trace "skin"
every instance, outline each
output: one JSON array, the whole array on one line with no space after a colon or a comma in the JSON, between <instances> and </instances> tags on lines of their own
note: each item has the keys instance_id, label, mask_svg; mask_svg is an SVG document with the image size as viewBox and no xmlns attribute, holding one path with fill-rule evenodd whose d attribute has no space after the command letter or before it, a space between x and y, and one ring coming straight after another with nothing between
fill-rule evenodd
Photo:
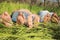
<instances>
[{"instance_id":1,"label":"skin","mask_svg":"<svg viewBox=\"0 0 60 40\"><path fill-rule=\"evenodd\" d=\"M34 27L37 27L40 22L39 23L40 19L39 16L35 14L33 14L31 15L35 17L33 21L34 25L33 23Z\"/></svg>"},{"instance_id":2,"label":"skin","mask_svg":"<svg viewBox=\"0 0 60 40\"><path fill-rule=\"evenodd\" d=\"M32 14L29 10L25 9L22 9L17 11L21 12L20 13L19 17L18 15L17 23L20 24L25 24L30 28L31 28L35 25L38 25L35 23L39 23L40 18L39 17L38 15L34 14ZM27 20L26 20L21 11L24 11L30 14L27 18ZM32 16L36 17L34 19L34 23L33 25Z\"/></svg>"},{"instance_id":3,"label":"skin","mask_svg":"<svg viewBox=\"0 0 60 40\"><path fill-rule=\"evenodd\" d=\"M50 21L51 17L48 13L44 18L44 23L46 23Z\"/></svg>"},{"instance_id":4,"label":"skin","mask_svg":"<svg viewBox=\"0 0 60 40\"><path fill-rule=\"evenodd\" d=\"M59 19L56 13L55 12L52 16L52 18L48 13L44 18L44 23L46 23L50 21L51 19L53 23L54 22L58 23L58 19Z\"/></svg>"},{"instance_id":5,"label":"skin","mask_svg":"<svg viewBox=\"0 0 60 40\"><path fill-rule=\"evenodd\" d=\"M12 26L11 22L12 22L10 15L9 16L8 12L4 12L1 17L2 17L2 19L3 21L1 22L5 24L5 26Z\"/></svg>"},{"instance_id":6,"label":"skin","mask_svg":"<svg viewBox=\"0 0 60 40\"><path fill-rule=\"evenodd\" d=\"M19 13L17 20L17 24L24 24L25 22L25 21L24 17L22 13Z\"/></svg>"},{"instance_id":7,"label":"skin","mask_svg":"<svg viewBox=\"0 0 60 40\"><path fill-rule=\"evenodd\" d=\"M21 11L24 11L30 15L32 14L29 10L25 9L21 9L17 11L21 14L18 15L17 22L19 24L24 24L30 27L32 24L31 25L29 21L31 21L30 18L30 16L26 17L28 18L26 20L25 18Z\"/></svg>"},{"instance_id":8,"label":"skin","mask_svg":"<svg viewBox=\"0 0 60 40\"><path fill-rule=\"evenodd\" d=\"M58 23L59 20L59 18L56 13L53 14L52 18L51 18L53 22L55 22ZM53 20L54 20L54 21Z\"/></svg>"},{"instance_id":9,"label":"skin","mask_svg":"<svg viewBox=\"0 0 60 40\"><path fill-rule=\"evenodd\" d=\"M27 21L27 26L30 28L34 27L33 26L32 17L33 16L29 15Z\"/></svg>"},{"instance_id":10,"label":"skin","mask_svg":"<svg viewBox=\"0 0 60 40\"><path fill-rule=\"evenodd\" d=\"M29 26L29 28L32 28L34 26L35 27L35 26L38 26L38 23L41 23L39 22L40 19L39 16L35 14L31 14L30 16L28 16L28 26ZM34 17L34 20L32 19L32 16ZM32 20L33 20L33 21Z\"/></svg>"},{"instance_id":11,"label":"skin","mask_svg":"<svg viewBox=\"0 0 60 40\"><path fill-rule=\"evenodd\" d=\"M34 23L34 27L38 27L38 26L40 22L39 23L40 19L38 15L35 15Z\"/></svg>"}]
</instances>

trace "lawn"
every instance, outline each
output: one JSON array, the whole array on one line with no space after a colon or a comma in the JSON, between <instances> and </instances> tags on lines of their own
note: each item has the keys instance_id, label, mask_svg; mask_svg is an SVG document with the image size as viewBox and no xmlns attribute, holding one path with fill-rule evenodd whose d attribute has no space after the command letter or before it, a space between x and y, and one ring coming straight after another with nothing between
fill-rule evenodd
<instances>
[{"instance_id":1,"label":"lawn","mask_svg":"<svg viewBox=\"0 0 60 40\"><path fill-rule=\"evenodd\" d=\"M33 28L29 30L27 29L29 28L24 25L14 25L10 28L5 27L1 22L0 25L0 40L56 40L54 39L58 40L57 39L59 40L60 38L60 25L59 24L48 22L50 23L44 24L45 23L41 23L36 27L38 28ZM4 13L2 12L8 11L9 14L11 14L14 10L23 9L21 8L25 9L29 9L32 13L36 13L36 14L40 11L45 9L50 11L54 11L57 12L58 16L60 15L59 12L60 14L60 7L56 8L56 7L51 8L49 7L45 7L39 6L41 7L34 5L33 5L31 9L29 4L23 4L25 3L21 4L23 3L18 4L20 3L15 3L9 2L11 3L3 2L1 3L0 4L0 14Z\"/></svg>"}]
</instances>

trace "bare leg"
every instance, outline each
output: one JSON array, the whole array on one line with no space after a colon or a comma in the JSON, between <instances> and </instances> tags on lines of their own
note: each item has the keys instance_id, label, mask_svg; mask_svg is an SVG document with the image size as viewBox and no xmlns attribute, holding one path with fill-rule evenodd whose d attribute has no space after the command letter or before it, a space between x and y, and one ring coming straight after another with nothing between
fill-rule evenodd
<instances>
[{"instance_id":1,"label":"bare leg","mask_svg":"<svg viewBox=\"0 0 60 40\"><path fill-rule=\"evenodd\" d=\"M22 16L18 16L17 20L17 24L22 24L23 25L25 21L25 20Z\"/></svg>"},{"instance_id":2,"label":"bare leg","mask_svg":"<svg viewBox=\"0 0 60 40\"><path fill-rule=\"evenodd\" d=\"M58 24L58 19L54 17L52 17L52 21L55 22L57 22Z\"/></svg>"},{"instance_id":3,"label":"bare leg","mask_svg":"<svg viewBox=\"0 0 60 40\"><path fill-rule=\"evenodd\" d=\"M54 22L57 22L58 23L59 18L55 12L52 17L52 21ZM53 20L54 20L55 21L53 21Z\"/></svg>"},{"instance_id":4,"label":"bare leg","mask_svg":"<svg viewBox=\"0 0 60 40\"><path fill-rule=\"evenodd\" d=\"M7 26L12 26L12 21L10 15L9 16L8 12L4 12L1 17L2 17L2 23L3 23Z\"/></svg>"},{"instance_id":5,"label":"bare leg","mask_svg":"<svg viewBox=\"0 0 60 40\"><path fill-rule=\"evenodd\" d=\"M28 17L27 23L30 29L31 28L33 27L32 16L31 15L29 16Z\"/></svg>"},{"instance_id":6,"label":"bare leg","mask_svg":"<svg viewBox=\"0 0 60 40\"><path fill-rule=\"evenodd\" d=\"M44 23L48 22L48 20L49 22L51 18L49 14L47 14L44 18Z\"/></svg>"},{"instance_id":7,"label":"bare leg","mask_svg":"<svg viewBox=\"0 0 60 40\"><path fill-rule=\"evenodd\" d=\"M34 27L38 27L38 26L40 22L39 23L40 19L38 15L35 15L35 17L33 21L34 22L33 26L34 24Z\"/></svg>"}]
</instances>

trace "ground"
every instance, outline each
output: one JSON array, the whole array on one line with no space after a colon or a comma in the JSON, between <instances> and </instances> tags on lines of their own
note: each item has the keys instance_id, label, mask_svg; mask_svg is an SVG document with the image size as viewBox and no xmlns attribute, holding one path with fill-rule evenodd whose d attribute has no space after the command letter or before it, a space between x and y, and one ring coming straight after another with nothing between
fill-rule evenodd
<instances>
[{"instance_id":1,"label":"ground","mask_svg":"<svg viewBox=\"0 0 60 40\"><path fill-rule=\"evenodd\" d=\"M40 23L38 27L37 25L37 28L33 28L29 30L27 29L29 28L24 25L14 25L10 28L4 27L6 26L1 23L0 24L0 40L56 40L54 39L58 40L57 39L59 40L60 38L59 39L60 35L60 25L59 24L48 22L50 23L44 24L45 23ZM0 13L1 15L4 11L8 11L10 15L12 12L13 11L19 9L23 9L21 8L25 9L29 9L32 13L36 13L36 14L40 11L44 9L51 11L55 10L53 11L57 12L58 16L60 15L59 12L60 14L60 7L56 8L56 7L49 8L51 7L43 7L39 6L41 7L35 5L31 7L33 8L30 8L30 5L26 4L19 3L21 4L17 3L11 3L4 2L0 3Z\"/></svg>"}]
</instances>

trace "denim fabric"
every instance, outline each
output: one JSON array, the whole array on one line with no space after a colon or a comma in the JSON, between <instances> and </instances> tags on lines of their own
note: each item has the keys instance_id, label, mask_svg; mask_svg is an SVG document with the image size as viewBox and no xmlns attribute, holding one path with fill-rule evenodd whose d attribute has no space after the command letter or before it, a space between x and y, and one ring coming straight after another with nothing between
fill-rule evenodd
<instances>
[{"instance_id":1,"label":"denim fabric","mask_svg":"<svg viewBox=\"0 0 60 40\"><path fill-rule=\"evenodd\" d=\"M17 11L13 13L12 16L12 21L15 22L17 21L17 18L19 13ZM22 12L24 17L25 17L26 20L29 15L29 13L22 11L20 12Z\"/></svg>"},{"instance_id":2,"label":"denim fabric","mask_svg":"<svg viewBox=\"0 0 60 40\"><path fill-rule=\"evenodd\" d=\"M43 11L41 11L38 13L40 17L40 22L43 22L45 15L47 15L48 12L50 15L50 12L46 10Z\"/></svg>"},{"instance_id":3,"label":"denim fabric","mask_svg":"<svg viewBox=\"0 0 60 40\"><path fill-rule=\"evenodd\" d=\"M17 21L18 12L17 11L13 13L12 17L12 21L15 22Z\"/></svg>"},{"instance_id":4,"label":"denim fabric","mask_svg":"<svg viewBox=\"0 0 60 40\"><path fill-rule=\"evenodd\" d=\"M28 18L29 14L30 13L24 12L22 12L26 20Z\"/></svg>"}]
</instances>

